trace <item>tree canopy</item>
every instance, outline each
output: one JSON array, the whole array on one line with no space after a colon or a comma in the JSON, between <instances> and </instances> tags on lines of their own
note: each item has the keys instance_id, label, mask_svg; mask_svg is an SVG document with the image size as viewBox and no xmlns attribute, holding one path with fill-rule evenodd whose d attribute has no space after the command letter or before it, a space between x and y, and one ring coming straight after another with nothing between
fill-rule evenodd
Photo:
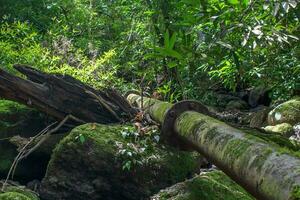
<instances>
[{"instance_id":1,"label":"tree canopy","mask_svg":"<svg viewBox=\"0 0 300 200\"><path fill-rule=\"evenodd\" d=\"M299 32L300 7L297 0L272 0L268 1L246 0L207 0L203 1L187 0L120 0L116 1L106 0L46 0L42 1L36 0L23 1L19 0L1 0L0 15L1 19L0 36L0 65L9 70L13 70L11 66L16 63L29 64L48 72L58 72L72 75L79 79L96 87L101 87L107 85L117 87L124 91L141 87L141 81L145 90L156 91L166 100L172 101L188 98L209 98L209 92L216 87L232 91L263 85L271 90L273 99L286 98L293 95L299 89L300 69L299 57L300 53Z\"/></svg>"}]
</instances>

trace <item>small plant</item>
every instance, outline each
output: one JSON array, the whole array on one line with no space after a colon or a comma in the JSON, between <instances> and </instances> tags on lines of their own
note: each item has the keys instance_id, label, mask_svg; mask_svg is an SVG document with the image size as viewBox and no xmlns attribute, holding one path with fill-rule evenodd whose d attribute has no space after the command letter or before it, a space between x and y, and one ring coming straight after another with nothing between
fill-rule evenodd
<instances>
[{"instance_id":1,"label":"small plant","mask_svg":"<svg viewBox=\"0 0 300 200\"><path fill-rule=\"evenodd\" d=\"M160 137L159 139L158 131L155 129L149 131L145 134L142 134L137 131L139 130L132 126L128 126L130 127L125 127L120 133L125 140L126 142L125 143L116 141L115 144L118 150L117 155L118 159L122 159L122 169L125 170L129 171L133 169L135 165L145 165L149 162L149 158L155 156L154 148L153 147L158 144Z\"/></svg>"},{"instance_id":2,"label":"small plant","mask_svg":"<svg viewBox=\"0 0 300 200\"><path fill-rule=\"evenodd\" d=\"M85 135L80 134L79 135L75 137L75 141L76 140L82 143L82 144L85 143L86 139L84 136Z\"/></svg>"}]
</instances>

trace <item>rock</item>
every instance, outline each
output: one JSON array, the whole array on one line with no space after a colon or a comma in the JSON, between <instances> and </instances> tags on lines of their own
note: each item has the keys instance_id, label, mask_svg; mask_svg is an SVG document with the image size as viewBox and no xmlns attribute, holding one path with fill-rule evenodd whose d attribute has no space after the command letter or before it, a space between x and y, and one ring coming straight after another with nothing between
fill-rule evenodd
<instances>
[{"instance_id":1,"label":"rock","mask_svg":"<svg viewBox=\"0 0 300 200\"><path fill-rule=\"evenodd\" d=\"M300 144L300 123L295 125L294 125L293 129L294 127L294 132L295 134L289 138L293 141L295 141Z\"/></svg>"},{"instance_id":2,"label":"rock","mask_svg":"<svg viewBox=\"0 0 300 200\"><path fill-rule=\"evenodd\" d=\"M4 100L0 100L0 166L0 179L5 178L14 160L18 153L15 146L9 142L10 138L16 135L19 135L23 137L30 137L35 135L47 126L47 121L46 116L42 114L35 110L28 108L27 107L11 101ZM50 156L38 155L29 158L20 162L15 172L15 177L17 180L24 181L30 180L32 178L40 178L44 176L45 170L47 166Z\"/></svg>"},{"instance_id":3,"label":"rock","mask_svg":"<svg viewBox=\"0 0 300 200\"><path fill-rule=\"evenodd\" d=\"M10 187L5 188L3 192L4 193L0 193L0 200L39 200L39 197L32 191L23 187L12 186L8 186Z\"/></svg>"},{"instance_id":4,"label":"rock","mask_svg":"<svg viewBox=\"0 0 300 200\"><path fill-rule=\"evenodd\" d=\"M42 182L40 192L42 199L48 200L59 199L93 200L104 199L108 200L121 199L140 200L148 197L161 189L183 180L200 170L199 169L199 164L194 153L188 152L181 152L168 148L162 149L159 144L153 142L153 138L157 140L157 135L152 138L148 135L148 140L152 140L146 146L141 143L135 143L136 139L129 138L125 135L137 135L136 132L127 132L134 127L126 127L118 125L114 126L109 126L94 124L86 124L76 128L58 144L49 163L46 175Z\"/></svg>"},{"instance_id":5,"label":"rock","mask_svg":"<svg viewBox=\"0 0 300 200\"><path fill-rule=\"evenodd\" d=\"M237 184L233 181L221 171L213 171L209 172L203 173L191 179L184 182L179 183L168 188L160 191L159 193L155 195L150 198L152 200L218 200L222 199L227 200L250 200L255 199L252 197Z\"/></svg>"},{"instance_id":6,"label":"rock","mask_svg":"<svg viewBox=\"0 0 300 200\"><path fill-rule=\"evenodd\" d=\"M271 125L275 125L283 123L288 123L292 125L292 126L300 122L300 99L298 98L294 98L279 105L272 110L268 115L268 124Z\"/></svg>"},{"instance_id":7,"label":"rock","mask_svg":"<svg viewBox=\"0 0 300 200\"><path fill-rule=\"evenodd\" d=\"M259 86L251 90L249 96L248 100L248 104L252 107L257 107L255 106L262 105L269 106L271 102L271 99L269 97L269 89L263 86Z\"/></svg>"},{"instance_id":8,"label":"rock","mask_svg":"<svg viewBox=\"0 0 300 200\"><path fill-rule=\"evenodd\" d=\"M244 110L248 108L248 106L246 102L242 100L238 99L240 100L233 100L229 102L226 106L226 110Z\"/></svg>"},{"instance_id":9,"label":"rock","mask_svg":"<svg viewBox=\"0 0 300 200\"><path fill-rule=\"evenodd\" d=\"M266 126L264 129L265 131L270 132L280 133L282 135L286 137L288 137L292 136L294 131L293 126L287 123L280 123L282 124L278 124L274 126Z\"/></svg>"},{"instance_id":10,"label":"rock","mask_svg":"<svg viewBox=\"0 0 300 200\"><path fill-rule=\"evenodd\" d=\"M250 122L249 126L252 128L260 128L267 125L267 121L269 110L270 112L270 108L268 107L262 107L261 109L256 112L254 112L251 116Z\"/></svg>"},{"instance_id":11,"label":"rock","mask_svg":"<svg viewBox=\"0 0 300 200\"><path fill-rule=\"evenodd\" d=\"M47 117L39 112L35 110L14 102L5 100L0 100L0 138L11 137L9 136L19 135L23 137L28 137L32 136L36 134L47 126Z\"/></svg>"}]
</instances>

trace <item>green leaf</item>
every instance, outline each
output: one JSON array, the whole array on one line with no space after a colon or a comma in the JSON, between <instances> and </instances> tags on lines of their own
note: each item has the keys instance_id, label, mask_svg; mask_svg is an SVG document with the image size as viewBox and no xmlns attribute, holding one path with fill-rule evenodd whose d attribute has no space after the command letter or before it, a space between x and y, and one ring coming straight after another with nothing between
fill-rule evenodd
<instances>
[{"instance_id":1,"label":"green leaf","mask_svg":"<svg viewBox=\"0 0 300 200\"><path fill-rule=\"evenodd\" d=\"M175 31L172 35L172 36L169 42L169 49L173 49L177 38L177 34Z\"/></svg>"},{"instance_id":2,"label":"green leaf","mask_svg":"<svg viewBox=\"0 0 300 200\"><path fill-rule=\"evenodd\" d=\"M155 53L149 53L145 55L144 58L145 59L157 58L161 58L162 56L162 55Z\"/></svg>"},{"instance_id":3,"label":"green leaf","mask_svg":"<svg viewBox=\"0 0 300 200\"><path fill-rule=\"evenodd\" d=\"M236 5L240 3L239 0L228 0L229 3L233 5Z\"/></svg>"},{"instance_id":4,"label":"green leaf","mask_svg":"<svg viewBox=\"0 0 300 200\"><path fill-rule=\"evenodd\" d=\"M182 55L178 52L174 50L165 48L157 47L155 47L155 50L159 52L161 55L166 56L172 57L180 60L181 58L182 60Z\"/></svg>"},{"instance_id":5,"label":"green leaf","mask_svg":"<svg viewBox=\"0 0 300 200\"><path fill-rule=\"evenodd\" d=\"M234 48L229 44L221 41L217 41L216 43L220 44L220 45L229 49L230 49Z\"/></svg>"},{"instance_id":6,"label":"green leaf","mask_svg":"<svg viewBox=\"0 0 300 200\"><path fill-rule=\"evenodd\" d=\"M242 3L242 4L246 6L249 5L250 1L248 0L243 0Z\"/></svg>"},{"instance_id":7,"label":"green leaf","mask_svg":"<svg viewBox=\"0 0 300 200\"><path fill-rule=\"evenodd\" d=\"M80 133L79 138L80 142L83 143L85 142L85 137L81 134Z\"/></svg>"},{"instance_id":8,"label":"green leaf","mask_svg":"<svg viewBox=\"0 0 300 200\"><path fill-rule=\"evenodd\" d=\"M170 62L166 65L170 68L173 68L177 66L177 63L175 62Z\"/></svg>"},{"instance_id":9,"label":"green leaf","mask_svg":"<svg viewBox=\"0 0 300 200\"><path fill-rule=\"evenodd\" d=\"M169 48L169 30L167 30L164 35L164 42L165 48Z\"/></svg>"}]
</instances>

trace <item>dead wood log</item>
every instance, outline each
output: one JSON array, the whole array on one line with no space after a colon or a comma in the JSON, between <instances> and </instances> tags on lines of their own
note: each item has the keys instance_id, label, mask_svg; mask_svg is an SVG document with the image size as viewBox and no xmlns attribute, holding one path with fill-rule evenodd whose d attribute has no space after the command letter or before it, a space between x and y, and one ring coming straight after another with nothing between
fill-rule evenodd
<instances>
[{"instance_id":1,"label":"dead wood log","mask_svg":"<svg viewBox=\"0 0 300 200\"><path fill-rule=\"evenodd\" d=\"M300 158L287 150L271 144L242 130L232 127L205 114L192 111L185 111L177 116L172 104L154 99L144 97L142 102L140 95L130 94L127 98L130 102L136 104L140 107L143 106L153 119L160 123L162 123L171 118L175 119L174 124L169 125L175 130L169 135L161 135L172 143L177 142L177 146L183 144L200 153L203 155L255 197L262 200L293 200L300 199ZM195 107L193 103L189 106Z\"/></svg>"},{"instance_id":2,"label":"dead wood log","mask_svg":"<svg viewBox=\"0 0 300 200\"><path fill-rule=\"evenodd\" d=\"M74 121L74 124L79 124L85 122L112 123L128 120L134 116L136 111L130 105L125 98L113 89L105 89L101 91L95 89L68 75L54 74L48 74L25 65L16 65L13 67L28 78L26 79L13 75L1 69L0 70L0 98L12 100L29 106L37 109L59 120L63 120L67 115L71 115L78 119Z\"/></svg>"}]
</instances>

